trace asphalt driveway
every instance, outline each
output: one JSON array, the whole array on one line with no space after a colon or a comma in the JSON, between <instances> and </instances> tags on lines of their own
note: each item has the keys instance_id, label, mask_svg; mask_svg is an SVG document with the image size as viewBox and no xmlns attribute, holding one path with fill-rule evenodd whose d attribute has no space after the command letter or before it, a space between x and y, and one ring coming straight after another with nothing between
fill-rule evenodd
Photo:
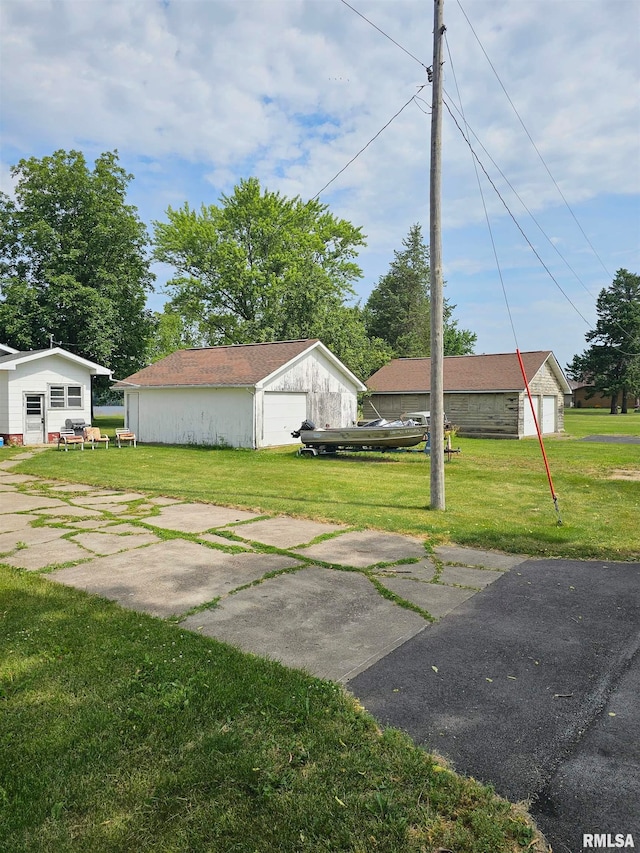
<instances>
[{"instance_id":1,"label":"asphalt driveway","mask_svg":"<svg viewBox=\"0 0 640 853\"><path fill-rule=\"evenodd\" d=\"M349 687L371 713L384 723L406 730L418 743L448 758L455 769L494 785L497 792L514 801L526 801L556 853L581 853L584 834L632 834L636 849L640 846L640 564L531 559L506 573L482 593L460 604L447 618L417 635L349 682Z\"/></svg>"}]
</instances>

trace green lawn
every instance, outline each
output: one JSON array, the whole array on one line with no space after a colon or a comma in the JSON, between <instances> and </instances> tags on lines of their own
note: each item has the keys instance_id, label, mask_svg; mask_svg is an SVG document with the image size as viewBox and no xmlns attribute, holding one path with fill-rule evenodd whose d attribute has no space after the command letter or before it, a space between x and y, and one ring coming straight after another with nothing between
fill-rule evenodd
<instances>
[{"instance_id":1,"label":"green lawn","mask_svg":"<svg viewBox=\"0 0 640 853\"><path fill-rule=\"evenodd\" d=\"M391 853L428 853L442 846L460 853L508 853L544 850L521 813L475 782L459 777L396 731L384 731L339 687L246 654L163 621L126 611L113 604L0 564L0 850L15 853L170 851L174 853L317 853L387 851ZM640 474L640 450L637 445L595 444L575 440L583 435L640 430L640 416L614 417L584 410L567 413L568 436L546 442L565 525L558 528L537 442L461 440L462 455L446 465L447 512L431 513L428 508L429 460L421 453L302 459L291 449L261 452L144 446L37 454L14 469L51 478L139 490L424 535L433 543L445 540L533 553L639 559L637 525L640 481L611 479ZM21 449L2 448L2 460L21 454ZM112 431L119 423L99 421L102 430Z\"/></svg>"},{"instance_id":2,"label":"green lawn","mask_svg":"<svg viewBox=\"0 0 640 853\"><path fill-rule=\"evenodd\" d=\"M275 513L282 513L424 536L432 543L448 542L535 555L629 560L640 557L640 445L591 443L577 440L584 435L614 433L640 434L640 415L612 416L585 409L566 412L566 436L546 440L546 448L563 523L559 527L538 443L534 438L521 441L457 439L453 442L463 453L446 464L446 512L429 511L429 460L423 453L359 454L310 459L298 457L294 448L258 451L141 445L137 448L42 453L20 466L20 470L54 478L145 491Z\"/></svg>"}]
</instances>

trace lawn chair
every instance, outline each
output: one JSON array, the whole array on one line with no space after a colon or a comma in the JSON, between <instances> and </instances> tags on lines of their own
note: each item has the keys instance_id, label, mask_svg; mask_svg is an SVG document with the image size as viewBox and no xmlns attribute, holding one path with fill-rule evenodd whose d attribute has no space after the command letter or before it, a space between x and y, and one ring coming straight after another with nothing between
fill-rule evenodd
<instances>
[{"instance_id":1,"label":"lawn chair","mask_svg":"<svg viewBox=\"0 0 640 853\"><path fill-rule=\"evenodd\" d=\"M65 428L61 428L59 432L58 445L58 450L60 450L61 445L64 445L64 450L68 451L69 445L80 446L80 450L84 450L84 443L85 439L83 434L77 435L74 429Z\"/></svg>"},{"instance_id":2,"label":"lawn chair","mask_svg":"<svg viewBox=\"0 0 640 853\"><path fill-rule=\"evenodd\" d=\"M116 428L116 439L118 448L121 448L121 442L126 441L129 443L129 446L133 445L135 448L137 445L137 441L135 433L125 428Z\"/></svg>"},{"instance_id":3,"label":"lawn chair","mask_svg":"<svg viewBox=\"0 0 640 853\"><path fill-rule=\"evenodd\" d=\"M109 436L101 434L100 428L96 427L88 427L84 429L84 437L85 441L89 441L91 444L91 449L94 450L96 444L104 443L107 450L109 447Z\"/></svg>"}]
</instances>

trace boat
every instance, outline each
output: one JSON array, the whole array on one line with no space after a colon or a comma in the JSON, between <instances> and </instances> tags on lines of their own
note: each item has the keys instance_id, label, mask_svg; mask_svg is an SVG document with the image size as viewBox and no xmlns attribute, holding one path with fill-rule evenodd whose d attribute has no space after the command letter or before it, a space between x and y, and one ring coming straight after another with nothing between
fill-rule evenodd
<instances>
[{"instance_id":1,"label":"boat","mask_svg":"<svg viewBox=\"0 0 640 853\"><path fill-rule=\"evenodd\" d=\"M291 433L292 437L300 439L304 447L299 450L300 455L315 456L319 454L334 453L340 450L347 451L358 451L375 450L380 451L414 447L425 439L425 426L411 420L402 420L388 421L382 418L349 427L337 428L317 428L313 422L305 420L299 429Z\"/></svg>"}]
</instances>

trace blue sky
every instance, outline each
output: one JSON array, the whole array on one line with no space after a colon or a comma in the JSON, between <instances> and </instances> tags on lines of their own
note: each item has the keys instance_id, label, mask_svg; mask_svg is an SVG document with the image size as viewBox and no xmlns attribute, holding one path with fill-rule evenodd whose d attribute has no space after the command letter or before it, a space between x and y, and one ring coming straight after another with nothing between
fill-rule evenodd
<instances>
[{"instance_id":1,"label":"blue sky","mask_svg":"<svg viewBox=\"0 0 640 853\"><path fill-rule=\"evenodd\" d=\"M47 155L59 148L82 150L90 161L102 151L118 149L122 164L135 175L129 198L146 224L163 219L167 206L214 204L242 178L256 175L264 186L290 196L313 197L412 97L419 95L321 196L334 214L362 227L368 242L358 258L364 275L355 288L364 302L415 221L428 237L430 97L424 66L431 64L433 7L423 0L354 0L351 4L406 50L392 43L339 0L2 0L0 7L0 187L11 193L9 167L22 157ZM468 146L446 112L443 135L443 246L446 292L460 325L478 333L477 352L542 349L553 349L562 366L585 347L586 321L595 323L595 298L621 267L640 273L640 3L630 0L446 0L445 90L456 107L458 87L466 120L490 156L473 140L477 154L557 284L541 265L483 176L481 180L516 337L512 330ZM169 271L158 267L158 288L149 305L159 311L165 299L160 289ZM490 160L495 162L541 226L541 232ZM501 88L505 88L544 161L539 158ZM569 211L547 171L551 172L570 207Z\"/></svg>"}]
</instances>

